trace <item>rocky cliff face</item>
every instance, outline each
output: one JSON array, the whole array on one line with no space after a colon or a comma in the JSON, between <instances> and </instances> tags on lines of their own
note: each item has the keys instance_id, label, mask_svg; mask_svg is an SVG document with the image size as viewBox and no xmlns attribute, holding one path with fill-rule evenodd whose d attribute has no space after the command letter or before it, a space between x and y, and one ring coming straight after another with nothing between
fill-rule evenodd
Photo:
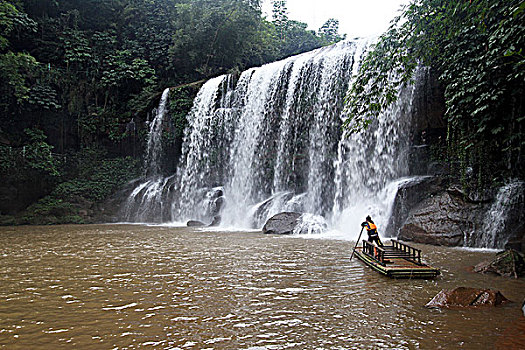
<instances>
[{"instance_id":1,"label":"rocky cliff face","mask_svg":"<svg viewBox=\"0 0 525 350\"><path fill-rule=\"evenodd\" d=\"M409 158L409 174L419 176L401 185L396 196L391 216L385 232L388 237L397 237L402 240L438 245L495 248L501 249L507 246L521 251L525 251L525 182L514 179L497 188L474 192L464 193L456 175L451 173L445 157L446 147L446 124L443 119L445 107L442 90L433 75L427 70L424 79L417 80L420 85L416 90L411 127L411 144Z\"/></svg>"},{"instance_id":2,"label":"rocky cliff face","mask_svg":"<svg viewBox=\"0 0 525 350\"><path fill-rule=\"evenodd\" d=\"M521 251L525 251L525 231L524 226L525 216L524 183L519 181L502 186L491 196L488 191L484 196L470 196L463 192L457 184L451 184L450 178L445 175L436 175L416 178L400 187L396 196L391 217L385 232L388 237L397 237L401 240L437 245L478 247L502 249L506 247Z\"/></svg>"},{"instance_id":3,"label":"rocky cliff face","mask_svg":"<svg viewBox=\"0 0 525 350\"><path fill-rule=\"evenodd\" d=\"M406 219L399 229L398 239L423 243L450 246L463 246L467 244L483 225L484 215L487 209L487 203L473 202L464 199L461 193L452 188L448 188L435 194L431 194L426 198L419 202L417 202L409 212Z\"/></svg>"}]
</instances>

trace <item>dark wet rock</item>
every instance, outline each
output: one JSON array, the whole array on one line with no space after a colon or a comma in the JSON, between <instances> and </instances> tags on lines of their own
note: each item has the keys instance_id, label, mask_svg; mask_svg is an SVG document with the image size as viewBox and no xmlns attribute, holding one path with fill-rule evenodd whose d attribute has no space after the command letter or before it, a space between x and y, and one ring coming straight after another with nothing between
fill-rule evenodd
<instances>
[{"instance_id":1,"label":"dark wet rock","mask_svg":"<svg viewBox=\"0 0 525 350\"><path fill-rule=\"evenodd\" d=\"M407 218L399 230L398 238L402 240L428 244L451 246L460 246L469 242L476 233L476 229L482 225L486 213L487 207L487 203L474 203L466 200L456 191L452 189L431 196L423 200L412 209L407 216Z\"/></svg>"},{"instance_id":2,"label":"dark wet rock","mask_svg":"<svg viewBox=\"0 0 525 350\"><path fill-rule=\"evenodd\" d=\"M397 192L392 211L388 224L385 230L385 237L397 237L400 229L404 224L409 215L411 210L416 207L419 203L425 199L433 196L444 190L443 185L445 181L443 177L435 176L437 177L426 176L422 177L417 177L400 185Z\"/></svg>"},{"instance_id":3,"label":"dark wet rock","mask_svg":"<svg viewBox=\"0 0 525 350\"><path fill-rule=\"evenodd\" d=\"M284 192L286 193L277 194L267 199L259 204L256 208L254 212L253 217L252 228L260 228L264 224L266 219L268 218L269 212L276 201L278 202L285 203L289 201L293 196L293 192Z\"/></svg>"},{"instance_id":4,"label":"dark wet rock","mask_svg":"<svg viewBox=\"0 0 525 350\"><path fill-rule=\"evenodd\" d=\"M44 177L33 177L27 180L3 179L0 182L0 215L4 214L13 215L17 214L25 209L30 205L50 193L53 188L53 184Z\"/></svg>"},{"instance_id":5,"label":"dark wet rock","mask_svg":"<svg viewBox=\"0 0 525 350\"><path fill-rule=\"evenodd\" d=\"M483 289L463 287L459 287L452 290L444 289L439 292L430 302L424 306L428 308L448 308L450 307L455 308L474 307L486 305L491 306L496 306L508 302L508 299L503 296L499 291L488 289Z\"/></svg>"},{"instance_id":6,"label":"dark wet rock","mask_svg":"<svg viewBox=\"0 0 525 350\"><path fill-rule=\"evenodd\" d=\"M293 212L282 212L271 217L266 223L263 228L263 233L270 234L292 234L295 228L299 224L299 219L302 215L301 213Z\"/></svg>"},{"instance_id":7,"label":"dark wet rock","mask_svg":"<svg viewBox=\"0 0 525 350\"><path fill-rule=\"evenodd\" d=\"M221 216L217 215L213 218L213 219L211 223L208 226L210 227L219 226L221 221Z\"/></svg>"},{"instance_id":8,"label":"dark wet rock","mask_svg":"<svg viewBox=\"0 0 525 350\"><path fill-rule=\"evenodd\" d=\"M507 250L496 254L495 258L490 261L483 262L479 264L474 267L474 271L480 273L494 273L502 276L509 277L518 278L525 275L525 263L523 255L518 252L514 250Z\"/></svg>"},{"instance_id":9,"label":"dark wet rock","mask_svg":"<svg viewBox=\"0 0 525 350\"><path fill-rule=\"evenodd\" d=\"M93 208L93 217L92 221L86 220L86 222L103 223L113 223L121 221L126 221L123 214L124 204L131 193L143 180L139 178L129 182L103 202L95 204Z\"/></svg>"},{"instance_id":10,"label":"dark wet rock","mask_svg":"<svg viewBox=\"0 0 525 350\"><path fill-rule=\"evenodd\" d=\"M521 252L525 252L525 223L520 223L522 224L518 224L514 230L511 230L511 236L509 240L505 246L505 249L513 249Z\"/></svg>"},{"instance_id":11,"label":"dark wet rock","mask_svg":"<svg viewBox=\"0 0 525 350\"><path fill-rule=\"evenodd\" d=\"M424 70L419 73L417 82L417 86L413 100L413 116L410 128L414 134L414 138L424 132L428 133L429 130L438 130L446 128L446 123L443 117L446 107L443 97L443 89L435 72L431 70ZM414 142L425 143L429 141L428 136L419 140L415 139Z\"/></svg>"},{"instance_id":12,"label":"dark wet rock","mask_svg":"<svg viewBox=\"0 0 525 350\"><path fill-rule=\"evenodd\" d=\"M222 196L219 197L213 200L210 210L211 214L214 215L215 215L219 214L224 204L225 200L226 199Z\"/></svg>"},{"instance_id":13,"label":"dark wet rock","mask_svg":"<svg viewBox=\"0 0 525 350\"><path fill-rule=\"evenodd\" d=\"M213 221L209 224L206 224L203 222L196 220L190 220L187 222L187 226L190 227L210 227L219 226L221 221L221 216L217 215L211 220Z\"/></svg>"},{"instance_id":14,"label":"dark wet rock","mask_svg":"<svg viewBox=\"0 0 525 350\"><path fill-rule=\"evenodd\" d=\"M194 220L190 220L187 222L187 226L190 227L203 227L207 226L206 224L200 221Z\"/></svg>"}]
</instances>

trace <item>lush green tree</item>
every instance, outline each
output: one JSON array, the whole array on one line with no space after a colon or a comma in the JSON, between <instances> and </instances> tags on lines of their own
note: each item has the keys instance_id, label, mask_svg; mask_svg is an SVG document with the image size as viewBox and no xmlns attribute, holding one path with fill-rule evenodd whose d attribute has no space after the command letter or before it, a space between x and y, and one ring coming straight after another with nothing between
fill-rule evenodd
<instances>
[{"instance_id":1,"label":"lush green tree","mask_svg":"<svg viewBox=\"0 0 525 350\"><path fill-rule=\"evenodd\" d=\"M272 3L273 6L272 11L273 22L275 25L280 37L281 42L286 40L286 34L288 27L289 21L288 17L287 0L273 0Z\"/></svg>"},{"instance_id":2,"label":"lush green tree","mask_svg":"<svg viewBox=\"0 0 525 350\"><path fill-rule=\"evenodd\" d=\"M23 102L27 100L30 87L29 79L32 74L37 63L33 56L23 52L15 52L11 51L11 44L9 39L11 35L18 35L23 31L35 32L36 28L36 23L14 5L5 1L0 1L0 8L0 93L0 108L4 113L8 112L10 108L17 108L21 106Z\"/></svg>"},{"instance_id":3,"label":"lush green tree","mask_svg":"<svg viewBox=\"0 0 525 350\"><path fill-rule=\"evenodd\" d=\"M319 28L318 32L318 36L322 38L327 44L332 44L345 39L346 35L339 35L339 20L334 18L330 18Z\"/></svg>"},{"instance_id":4,"label":"lush green tree","mask_svg":"<svg viewBox=\"0 0 525 350\"><path fill-rule=\"evenodd\" d=\"M439 82L443 85L446 104L445 116L448 126L448 159L461 165L457 172L464 174L467 167L471 167L478 178L478 184L482 186L492 181L494 177L511 174L523 177L523 148L525 141L523 134L525 119L523 115L523 100L525 89L525 56L523 50L525 42L525 6L522 0L508 0L504 6L496 0L459 1L431 0L416 0L406 7L387 32L382 36L363 62L353 87L347 98L347 105L350 117L345 124L348 129L355 132L363 129L388 106L396 100L398 87L412 81L417 67L423 65L431 67L439 76Z\"/></svg>"},{"instance_id":5,"label":"lush green tree","mask_svg":"<svg viewBox=\"0 0 525 350\"><path fill-rule=\"evenodd\" d=\"M326 42L321 39L313 30L307 30L307 25L308 24L292 20L288 22L286 33L287 40L281 43L281 52L283 57L291 56L297 54L315 49L323 46Z\"/></svg>"}]
</instances>

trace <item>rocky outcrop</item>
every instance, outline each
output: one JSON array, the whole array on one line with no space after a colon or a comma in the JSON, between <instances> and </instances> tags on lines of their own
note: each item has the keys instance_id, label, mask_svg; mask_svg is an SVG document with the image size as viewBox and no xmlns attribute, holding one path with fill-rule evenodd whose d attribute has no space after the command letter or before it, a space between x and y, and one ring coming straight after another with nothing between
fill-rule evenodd
<instances>
[{"instance_id":1,"label":"rocky outcrop","mask_svg":"<svg viewBox=\"0 0 525 350\"><path fill-rule=\"evenodd\" d=\"M292 234L295 228L299 224L299 220L302 215L301 213L293 212L282 212L271 217L266 223L263 228L263 233L268 234Z\"/></svg>"},{"instance_id":2,"label":"rocky outcrop","mask_svg":"<svg viewBox=\"0 0 525 350\"><path fill-rule=\"evenodd\" d=\"M420 202L437 194L443 191L444 187L445 179L439 176L422 176L408 180L400 185L395 199L391 215L385 231L386 237L397 237L401 228L407 219L412 209L414 209Z\"/></svg>"},{"instance_id":3,"label":"rocky outcrop","mask_svg":"<svg viewBox=\"0 0 525 350\"><path fill-rule=\"evenodd\" d=\"M483 262L479 264L474 267L474 271L480 273L494 273L502 276L509 277L518 278L525 275L525 263L523 255L518 252L514 250L507 250L497 254L493 260L489 261Z\"/></svg>"},{"instance_id":4,"label":"rocky outcrop","mask_svg":"<svg viewBox=\"0 0 525 350\"><path fill-rule=\"evenodd\" d=\"M416 205L409 213L405 221L399 230L398 238L402 240L411 241L428 244L451 246L458 246L465 245L482 225L485 213L487 209L487 205L483 203L475 203L464 199L460 192L453 188L451 188L446 191L434 195L425 199Z\"/></svg>"},{"instance_id":5,"label":"rocky outcrop","mask_svg":"<svg viewBox=\"0 0 525 350\"><path fill-rule=\"evenodd\" d=\"M397 237L403 240L435 245L495 248L510 248L520 251L525 251L525 229L524 225L525 215L525 185L522 181L514 180L499 188L488 189L483 191L465 193L459 185L448 185L448 181L441 176L414 178L400 185L394 204L392 214L386 229L386 235L390 237Z\"/></svg>"},{"instance_id":6,"label":"rocky outcrop","mask_svg":"<svg viewBox=\"0 0 525 350\"><path fill-rule=\"evenodd\" d=\"M443 289L429 302L424 306L428 308L455 308L474 307L486 305L489 306L496 306L510 301L498 291L487 289L482 289L463 287L459 287L452 290Z\"/></svg>"}]
</instances>

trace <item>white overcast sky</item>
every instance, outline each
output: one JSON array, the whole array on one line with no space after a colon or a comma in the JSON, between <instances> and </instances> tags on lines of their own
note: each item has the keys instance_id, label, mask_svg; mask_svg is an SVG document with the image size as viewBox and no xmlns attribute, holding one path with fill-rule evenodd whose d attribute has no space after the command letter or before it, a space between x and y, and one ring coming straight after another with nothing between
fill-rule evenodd
<instances>
[{"instance_id":1,"label":"white overcast sky","mask_svg":"<svg viewBox=\"0 0 525 350\"><path fill-rule=\"evenodd\" d=\"M375 35L379 35L388 28L390 20L396 16L401 5L408 4L411 0L287 0L287 6L290 19L297 20L308 24L308 29L316 30L322 26L328 18L334 18L338 19L340 24L339 29L340 34L347 34L347 38L362 37ZM271 19L272 0L263 0L263 12Z\"/></svg>"}]
</instances>

